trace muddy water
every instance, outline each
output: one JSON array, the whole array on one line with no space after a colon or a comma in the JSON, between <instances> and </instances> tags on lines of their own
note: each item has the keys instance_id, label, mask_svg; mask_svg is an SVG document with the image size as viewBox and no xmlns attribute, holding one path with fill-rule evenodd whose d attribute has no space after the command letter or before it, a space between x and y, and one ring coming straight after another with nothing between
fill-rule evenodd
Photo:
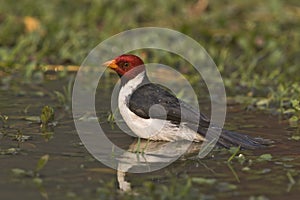
<instances>
[{"instance_id":1,"label":"muddy water","mask_svg":"<svg viewBox=\"0 0 300 200\"><path fill-rule=\"evenodd\" d=\"M60 106L52 91L61 89L61 85L65 85L66 81L56 80L37 85L23 85L13 89L5 90L0 90L0 114L9 118L0 122L0 199L83 199L120 198L120 187L124 190L130 190L143 196L151 198L150 188L170 188L156 191L174 193L187 185L191 181L185 194L191 198L218 199L222 198L227 199L281 199L285 198L298 199L300 192L300 142L289 138L298 130L288 128L288 124L284 121L280 122L277 116L259 112L246 112L241 105L229 105L228 110L227 123L228 128L235 129L253 136L259 136L271 139L276 142L272 147L251 151L241 151L237 154L238 158L233 158L231 162L226 162L233 153L223 149L216 149L205 158L200 160L195 158L196 152L186 155L165 168L154 172L138 174L131 173L127 174L118 173L114 170L107 167L92 157L82 144L74 127L71 113ZM108 88L100 88L98 95L102 95L97 104L97 110L102 126L113 143L124 149L129 149L136 140L121 132L115 124L111 124L106 121L108 109L110 105L109 95L105 96L108 92ZM44 105L49 105L55 108L55 120L57 124L44 132L40 129L40 124L34 120L39 116ZM35 170L39 159L46 154L50 155L46 165L35 176L28 172ZM21 175L13 171L13 169L21 169L29 174ZM24 141L16 141L19 135L23 136ZM154 148L161 148L158 144L150 144ZM260 155L270 154L271 158L267 156L259 159ZM149 182L155 185L149 188Z\"/></svg>"}]
</instances>

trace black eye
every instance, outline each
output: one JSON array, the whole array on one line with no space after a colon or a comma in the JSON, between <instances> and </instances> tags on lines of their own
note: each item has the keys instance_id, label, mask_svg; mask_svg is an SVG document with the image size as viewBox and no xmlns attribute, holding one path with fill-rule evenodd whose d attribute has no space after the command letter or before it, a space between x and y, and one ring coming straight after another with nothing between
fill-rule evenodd
<instances>
[{"instance_id":1,"label":"black eye","mask_svg":"<svg viewBox=\"0 0 300 200\"><path fill-rule=\"evenodd\" d=\"M126 68L129 67L129 63L127 62L125 62L123 66Z\"/></svg>"}]
</instances>

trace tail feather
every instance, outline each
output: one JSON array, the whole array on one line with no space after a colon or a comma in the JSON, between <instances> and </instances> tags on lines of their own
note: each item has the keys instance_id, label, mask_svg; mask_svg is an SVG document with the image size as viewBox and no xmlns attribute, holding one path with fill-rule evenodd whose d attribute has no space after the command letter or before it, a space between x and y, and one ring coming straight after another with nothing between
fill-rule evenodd
<instances>
[{"instance_id":1,"label":"tail feather","mask_svg":"<svg viewBox=\"0 0 300 200\"><path fill-rule=\"evenodd\" d=\"M254 138L247 135L231 131L226 130L222 130L222 132L219 138L218 143L219 145L224 147L229 148L233 146L239 146L243 149L255 149L265 147L273 143L271 140L260 138Z\"/></svg>"},{"instance_id":2,"label":"tail feather","mask_svg":"<svg viewBox=\"0 0 300 200\"><path fill-rule=\"evenodd\" d=\"M253 149L262 148L270 145L274 142L270 140L257 137L252 137L245 134L240 133L223 129L221 130L216 126L212 126L209 130L207 127L199 125L199 126L189 124L189 127L194 130L197 130L198 133L205 137L208 141L214 140L218 138L217 144L220 146L227 148L240 146L241 149ZM219 131L221 131L221 135L220 133Z\"/></svg>"},{"instance_id":3,"label":"tail feather","mask_svg":"<svg viewBox=\"0 0 300 200\"><path fill-rule=\"evenodd\" d=\"M230 131L222 129L220 136L219 133L220 129L216 127L217 126L210 128L208 136L207 133L208 129L203 127L199 126L197 132L202 135L208 140L213 140L216 138L218 138L217 144L220 146L227 148L240 146L241 149L253 149L262 148L270 145L274 142L272 140L266 139L248 136L248 135L232 131Z\"/></svg>"}]
</instances>

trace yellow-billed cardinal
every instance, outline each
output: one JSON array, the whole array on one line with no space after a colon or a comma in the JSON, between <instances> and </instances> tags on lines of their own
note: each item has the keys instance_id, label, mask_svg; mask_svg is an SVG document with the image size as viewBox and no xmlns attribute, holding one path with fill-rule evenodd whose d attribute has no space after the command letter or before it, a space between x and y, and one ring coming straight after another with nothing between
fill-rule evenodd
<instances>
[{"instance_id":1,"label":"yellow-billed cardinal","mask_svg":"<svg viewBox=\"0 0 300 200\"><path fill-rule=\"evenodd\" d=\"M128 54L124 54L110 61L104 63L104 65L114 70L121 77L121 88L119 92L118 103L120 113L128 126L135 134L141 138L153 140L167 141L186 140L198 142L203 141L209 126L210 120L191 106L179 99L168 90L161 86L150 82L147 76L144 62L137 56ZM219 145L228 148L232 146L239 146L245 149L252 149L262 147L271 143L270 141L260 138L253 138L243 134L223 129L217 143Z\"/></svg>"}]
</instances>

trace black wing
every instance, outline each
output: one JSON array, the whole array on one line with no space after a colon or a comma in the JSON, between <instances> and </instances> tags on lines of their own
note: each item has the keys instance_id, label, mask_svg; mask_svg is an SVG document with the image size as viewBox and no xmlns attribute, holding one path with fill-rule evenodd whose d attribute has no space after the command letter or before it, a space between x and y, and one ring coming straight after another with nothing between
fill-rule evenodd
<instances>
[{"instance_id":1,"label":"black wing","mask_svg":"<svg viewBox=\"0 0 300 200\"><path fill-rule=\"evenodd\" d=\"M208 128L210 122L206 117L198 112L191 106L177 98L171 92L159 85L151 83L143 85L133 92L129 100L129 109L137 115L143 118L150 118L150 114L149 112L151 107L151 118L163 119L167 119L176 124L178 124L181 122L188 122L189 124L193 124L197 126L200 125ZM159 107L161 106L165 109L163 110ZM161 105L159 106L152 106L154 105Z\"/></svg>"},{"instance_id":2,"label":"black wing","mask_svg":"<svg viewBox=\"0 0 300 200\"><path fill-rule=\"evenodd\" d=\"M129 100L129 109L137 115L143 118L150 118L149 109L155 109L151 113L151 118L164 119L170 120L173 124L178 124L181 122L187 122L187 126L196 131L201 135L205 136L210 123L210 122L203 114L199 113L192 107L186 103L177 98L170 92L166 89L161 86L152 83L148 83L138 88L132 95ZM253 149L263 147L272 144L272 141L270 140L259 138L253 138L249 136L236 132L225 130L223 129L217 144L229 148L232 146L239 146L245 149ZM151 107L157 104L163 107L165 111L164 111L158 106ZM214 133L207 139L214 139ZM214 132L214 129L211 130Z\"/></svg>"}]
</instances>

